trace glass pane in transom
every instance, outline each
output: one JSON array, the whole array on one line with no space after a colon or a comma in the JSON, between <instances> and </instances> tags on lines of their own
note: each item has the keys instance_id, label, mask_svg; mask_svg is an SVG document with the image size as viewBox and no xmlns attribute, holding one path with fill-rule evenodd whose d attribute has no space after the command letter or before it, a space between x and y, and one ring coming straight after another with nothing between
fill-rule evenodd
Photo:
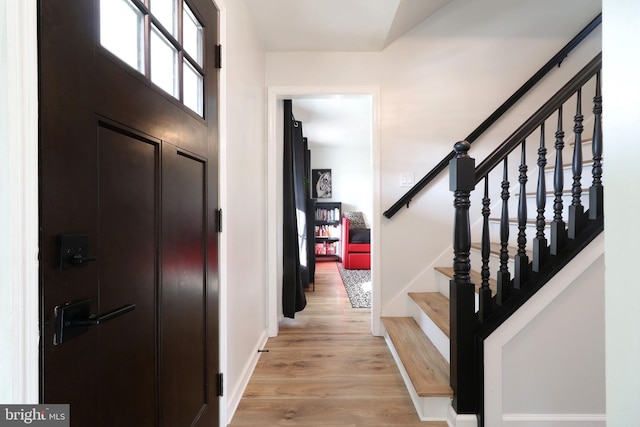
<instances>
[{"instance_id":1,"label":"glass pane in transom","mask_svg":"<svg viewBox=\"0 0 640 427\"><path fill-rule=\"evenodd\" d=\"M204 79L202 75L190 64L188 60L184 59L183 62L183 80L184 84L183 89L183 101L185 105L203 117L203 85Z\"/></svg>"},{"instance_id":2,"label":"glass pane in transom","mask_svg":"<svg viewBox=\"0 0 640 427\"><path fill-rule=\"evenodd\" d=\"M120 59L141 73L145 73L144 48L144 17L142 12L129 0L100 0L100 44Z\"/></svg>"},{"instance_id":3,"label":"glass pane in transom","mask_svg":"<svg viewBox=\"0 0 640 427\"><path fill-rule=\"evenodd\" d=\"M203 66L203 27L193 13L186 3L184 3L183 8L183 49L201 66Z\"/></svg>"},{"instance_id":4,"label":"glass pane in transom","mask_svg":"<svg viewBox=\"0 0 640 427\"><path fill-rule=\"evenodd\" d=\"M150 0L150 9L151 13L160 23L163 27L177 39L178 39L178 0Z\"/></svg>"},{"instance_id":5,"label":"glass pane in transom","mask_svg":"<svg viewBox=\"0 0 640 427\"><path fill-rule=\"evenodd\" d=\"M156 27L152 26L150 42L150 56L151 70L150 68L151 81L168 93L178 99L179 98L178 65L178 51Z\"/></svg>"}]
</instances>

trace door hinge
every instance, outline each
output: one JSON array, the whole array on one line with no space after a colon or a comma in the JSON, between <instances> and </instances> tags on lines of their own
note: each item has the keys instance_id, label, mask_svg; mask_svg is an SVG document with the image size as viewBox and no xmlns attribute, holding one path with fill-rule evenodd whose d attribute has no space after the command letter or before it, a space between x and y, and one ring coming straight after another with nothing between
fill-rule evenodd
<instances>
[{"instance_id":1,"label":"door hinge","mask_svg":"<svg viewBox=\"0 0 640 427\"><path fill-rule=\"evenodd\" d=\"M224 395L223 390L224 390L224 386L223 373L218 373L217 384L217 392L218 396L222 397Z\"/></svg>"},{"instance_id":2,"label":"door hinge","mask_svg":"<svg viewBox=\"0 0 640 427\"><path fill-rule=\"evenodd\" d=\"M221 69L222 67L222 46L220 45L216 45L215 48L215 68L217 69Z\"/></svg>"},{"instance_id":3,"label":"door hinge","mask_svg":"<svg viewBox=\"0 0 640 427\"><path fill-rule=\"evenodd\" d=\"M221 209L217 209L216 212L216 228L217 232L221 233L222 231L222 211Z\"/></svg>"}]
</instances>

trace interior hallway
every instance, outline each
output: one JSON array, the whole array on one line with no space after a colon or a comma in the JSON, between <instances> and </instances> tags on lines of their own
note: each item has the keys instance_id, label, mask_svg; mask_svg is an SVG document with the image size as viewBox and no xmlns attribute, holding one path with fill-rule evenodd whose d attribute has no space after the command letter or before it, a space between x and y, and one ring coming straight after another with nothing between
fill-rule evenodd
<instances>
[{"instance_id":1,"label":"interior hallway","mask_svg":"<svg viewBox=\"0 0 640 427\"><path fill-rule=\"evenodd\" d=\"M335 262L317 262L314 291L307 291L307 307L293 319L286 319L280 326L279 336L269 339L255 370L230 426L337 426L341 427L364 426L447 427L445 422L420 422L393 358L382 337L372 337L370 330L370 309L353 309L346 294Z\"/></svg>"}]
</instances>

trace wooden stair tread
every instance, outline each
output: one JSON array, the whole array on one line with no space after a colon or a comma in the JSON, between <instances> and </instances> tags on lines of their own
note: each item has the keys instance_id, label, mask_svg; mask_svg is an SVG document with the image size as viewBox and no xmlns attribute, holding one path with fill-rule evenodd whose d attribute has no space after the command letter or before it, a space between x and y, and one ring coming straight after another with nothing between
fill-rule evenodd
<instances>
[{"instance_id":1,"label":"wooden stair tread","mask_svg":"<svg viewBox=\"0 0 640 427\"><path fill-rule=\"evenodd\" d=\"M409 317L383 317L382 320L389 336L418 396L423 397L453 397L453 391L450 386L450 369L449 365L437 349L425 335L413 318Z\"/></svg>"},{"instance_id":2,"label":"wooden stair tread","mask_svg":"<svg viewBox=\"0 0 640 427\"><path fill-rule=\"evenodd\" d=\"M490 253L495 255L499 255L501 248L501 244L496 242L490 242ZM517 247L512 246L508 246L508 249L510 258L513 258L517 252ZM481 252L482 247L480 242L472 242L471 247ZM526 253L530 261L533 257L533 252L527 249Z\"/></svg>"},{"instance_id":3,"label":"wooden stair tread","mask_svg":"<svg viewBox=\"0 0 640 427\"><path fill-rule=\"evenodd\" d=\"M439 292L410 292L409 295L420 308L424 312L428 315L431 320L439 327L448 338L450 338L450 316L449 299Z\"/></svg>"},{"instance_id":4,"label":"wooden stair tread","mask_svg":"<svg viewBox=\"0 0 640 427\"><path fill-rule=\"evenodd\" d=\"M478 293L482 283L482 279L481 274L471 269L470 274L470 278L475 286L476 293ZM453 273L453 267L435 267L435 270L443 274L453 280L454 271ZM489 281L489 286L494 296L497 292L497 280L490 278Z\"/></svg>"}]
</instances>

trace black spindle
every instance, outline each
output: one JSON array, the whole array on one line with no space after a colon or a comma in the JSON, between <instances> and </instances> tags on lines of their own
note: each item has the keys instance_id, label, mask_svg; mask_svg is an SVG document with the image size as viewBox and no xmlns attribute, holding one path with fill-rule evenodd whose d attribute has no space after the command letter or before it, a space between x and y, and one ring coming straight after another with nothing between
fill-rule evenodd
<instances>
[{"instance_id":1,"label":"black spindle","mask_svg":"<svg viewBox=\"0 0 640 427\"><path fill-rule=\"evenodd\" d=\"M562 215L563 207L563 202L562 197L563 193L564 181L563 160L562 151L564 147L564 135L562 119L562 105L558 110L558 125L555 137L555 145L556 157L554 173L554 203L553 207L554 213L554 217L551 223L551 228L550 232L551 238L550 253L553 255L558 255L561 249L566 244L566 230Z\"/></svg>"},{"instance_id":2,"label":"black spindle","mask_svg":"<svg viewBox=\"0 0 640 427\"><path fill-rule=\"evenodd\" d=\"M469 216L470 200L470 192L475 188L475 160L467 156L470 145L466 140L453 145L457 156L450 161L450 190L454 192L454 205L455 209L453 246L454 256L453 262L454 276L450 283L450 385L454 392L452 405L458 414L472 414L477 413L476 391L474 366L475 360L474 332L476 324L475 305L475 286L470 280L470 261L469 257L471 241Z\"/></svg>"},{"instance_id":3,"label":"black spindle","mask_svg":"<svg viewBox=\"0 0 640 427\"><path fill-rule=\"evenodd\" d=\"M482 209L483 223L481 247L482 266L481 271L482 282L479 292L479 318L481 322L487 321L491 314L491 291L489 283L490 277L490 269L489 265L490 251L490 236L489 227L490 201L488 189L488 176L486 176L484 182L484 196L482 200Z\"/></svg>"},{"instance_id":4,"label":"black spindle","mask_svg":"<svg viewBox=\"0 0 640 427\"><path fill-rule=\"evenodd\" d=\"M584 225L584 208L581 202L581 198L582 188L581 183L583 163L582 141L581 137L583 130L583 119L581 102L582 96L581 97L582 90L580 87L577 92L577 99L576 114L574 118L574 128L575 140L572 165L573 178L572 191L572 202L569 208L568 227L568 237L574 240Z\"/></svg>"},{"instance_id":5,"label":"black spindle","mask_svg":"<svg viewBox=\"0 0 640 427\"><path fill-rule=\"evenodd\" d=\"M537 162L538 168L538 180L536 194L537 215L536 220L536 236L533 241L533 256L532 271L539 272L546 261L548 257L549 251L545 234L545 216L546 200L547 196L546 191L546 180L545 169L547 162L546 157L547 151L545 147L545 125L543 121L540 130L540 143L538 151L538 158Z\"/></svg>"},{"instance_id":6,"label":"black spindle","mask_svg":"<svg viewBox=\"0 0 640 427\"><path fill-rule=\"evenodd\" d=\"M497 302L500 306L507 301L510 295L510 274L508 268L509 255L508 251L509 229L509 219L508 208L509 192L508 169L508 156L504 160L504 165L501 197L502 201L502 208L500 222L500 242L501 246L500 253L500 266L497 278Z\"/></svg>"},{"instance_id":7,"label":"black spindle","mask_svg":"<svg viewBox=\"0 0 640 427\"><path fill-rule=\"evenodd\" d=\"M596 76L596 94L593 99L594 105L593 109L594 117L594 127L592 144L593 164L592 170L593 180L592 185L589 190L589 219L597 219L603 215L603 194L602 175L603 171L602 166L603 140L602 142L602 99L601 92L600 71Z\"/></svg>"},{"instance_id":8,"label":"black spindle","mask_svg":"<svg viewBox=\"0 0 640 427\"><path fill-rule=\"evenodd\" d=\"M527 240L526 236L527 216L527 207L526 192L527 174L528 168L526 164L526 140L523 140L521 148L521 162L519 168L519 185L520 183L518 206L518 225L517 252L514 261L514 288L519 289L523 286L527 279L528 275L528 268L529 260L526 251L526 246Z\"/></svg>"}]
</instances>

